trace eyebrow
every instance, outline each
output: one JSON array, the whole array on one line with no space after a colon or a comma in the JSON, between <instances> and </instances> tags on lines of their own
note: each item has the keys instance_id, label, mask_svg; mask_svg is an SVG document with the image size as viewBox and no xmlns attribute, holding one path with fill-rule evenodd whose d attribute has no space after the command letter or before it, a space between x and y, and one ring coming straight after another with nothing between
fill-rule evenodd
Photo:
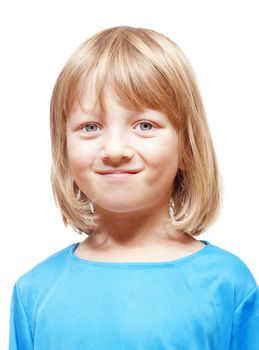
<instances>
[{"instance_id":1,"label":"eyebrow","mask_svg":"<svg viewBox=\"0 0 259 350\"><path fill-rule=\"evenodd\" d=\"M106 112L101 110L99 107L96 111L96 109L88 109L82 106L80 106L82 111L82 113L80 113L80 117L91 117L101 119L101 120L105 119L105 116ZM126 119L130 119L137 115L137 114L142 113L142 114L148 111L146 110L137 110L129 109L125 108L125 114L127 113L126 117L128 118Z\"/></svg>"},{"instance_id":2,"label":"eyebrow","mask_svg":"<svg viewBox=\"0 0 259 350\"><path fill-rule=\"evenodd\" d=\"M88 107L82 103L77 104L80 106L82 110L86 115L88 114L92 115L96 115L98 116L106 112L105 111L104 109L103 111L97 102L97 105L93 107L95 108ZM146 110L150 110L152 109L146 108L137 108L139 109L129 106L129 107L122 105L119 104L121 107L130 112L135 113L142 113L146 111ZM96 111L97 109L97 113Z\"/></svg>"},{"instance_id":3,"label":"eyebrow","mask_svg":"<svg viewBox=\"0 0 259 350\"><path fill-rule=\"evenodd\" d=\"M151 114L152 118L156 118L162 122L165 118L165 113L161 111L157 111L152 109L145 108L141 109L133 109L122 106L125 110L125 114L127 114L123 117L128 120L130 120L135 117L139 114L142 114L144 118L150 114ZM83 106L82 104L79 104L80 110L81 108L81 113L78 113L76 119L77 121L81 121L85 118L89 118L98 119L102 121L105 120L105 111L101 111L101 109L97 107L98 108L87 108L87 106Z\"/></svg>"}]
</instances>

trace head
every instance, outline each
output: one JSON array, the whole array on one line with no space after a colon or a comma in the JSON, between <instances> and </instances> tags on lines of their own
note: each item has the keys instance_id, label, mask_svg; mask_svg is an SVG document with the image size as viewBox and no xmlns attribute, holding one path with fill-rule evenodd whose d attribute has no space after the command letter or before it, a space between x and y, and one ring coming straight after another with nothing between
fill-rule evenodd
<instances>
[{"instance_id":1,"label":"head","mask_svg":"<svg viewBox=\"0 0 259 350\"><path fill-rule=\"evenodd\" d=\"M82 103L86 84L91 87L91 93L94 98L94 104L104 111L106 107L106 101L107 89L111 89L119 104L130 110L138 110L149 109L161 112L168 116L177 133L178 142L179 165L171 185L171 197L174 203L174 226L192 235L200 234L214 221L218 213L220 201L220 191L219 176L215 154L201 98L195 78L189 62L180 49L174 42L165 36L152 30L146 29L121 26L108 29L98 33L81 45L68 61L59 76L55 85L51 102L51 118L50 122L53 164L52 165L52 185L55 198L61 210L64 223L70 225L78 231L90 234L94 231L95 223L90 212L90 198L83 192L74 179L69 161L67 145L67 125L70 117L76 107Z\"/></svg>"}]
</instances>

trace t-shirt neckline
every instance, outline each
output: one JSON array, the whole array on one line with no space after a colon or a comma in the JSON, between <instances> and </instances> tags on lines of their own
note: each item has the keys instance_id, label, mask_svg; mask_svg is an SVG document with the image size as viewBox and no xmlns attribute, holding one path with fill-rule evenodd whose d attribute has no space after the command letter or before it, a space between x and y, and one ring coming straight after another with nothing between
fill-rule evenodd
<instances>
[{"instance_id":1,"label":"t-shirt neckline","mask_svg":"<svg viewBox=\"0 0 259 350\"><path fill-rule=\"evenodd\" d=\"M211 246L209 242L205 240L200 240L200 242L205 243L204 247L193 253L184 257L173 260L164 261L146 262L116 262L98 261L90 260L83 258L81 258L75 255L75 251L80 242L72 244L69 253L70 257L73 261L77 263L94 267L109 268L157 268L176 267L188 262L204 254Z\"/></svg>"}]
</instances>

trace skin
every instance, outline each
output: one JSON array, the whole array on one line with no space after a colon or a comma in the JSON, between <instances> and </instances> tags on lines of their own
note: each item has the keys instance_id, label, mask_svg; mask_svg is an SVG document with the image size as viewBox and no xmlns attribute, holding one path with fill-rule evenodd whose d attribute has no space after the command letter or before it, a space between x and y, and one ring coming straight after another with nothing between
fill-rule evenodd
<instances>
[{"instance_id":1,"label":"skin","mask_svg":"<svg viewBox=\"0 0 259 350\"><path fill-rule=\"evenodd\" d=\"M95 204L95 208L99 215L98 227L95 233L79 244L75 254L83 258L106 261L159 261L170 260L188 255L200 249L204 244L178 230L174 230L169 222L168 205L172 187L180 163L179 158L177 132L165 113L148 109L141 111L136 111L126 108L119 103L112 89L105 89L105 111L93 106L93 97L91 93L91 86L86 84L80 105L76 105L67 122L67 146L69 162L72 174L78 186ZM120 169L137 170L137 174L104 175L99 173L105 171L115 171Z\"/></svg>"}]
</instances>

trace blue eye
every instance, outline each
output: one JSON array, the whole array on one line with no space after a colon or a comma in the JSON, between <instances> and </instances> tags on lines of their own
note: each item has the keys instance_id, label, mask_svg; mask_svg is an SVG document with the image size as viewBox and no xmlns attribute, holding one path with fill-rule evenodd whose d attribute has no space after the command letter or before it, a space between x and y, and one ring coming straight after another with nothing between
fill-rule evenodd
<instances>
[{"instance_id":1,"label":"blue eye","mask_svg":"<svg viewBox=\"0 0 259 350\"><path fill-rule=\"evenodd\" d=\"M101 128L96 124L94 123L86 123L88 124L84 125L82 129L88 132L93 132L97 131L96 128L97 127Z\"/></svg>"},{"instance_id":2,"label":"blue eye","mask_svg":"<svg viewBox=\"0 0 259 350\"><path fill-rule=\"evenodd\" d=\"M91 122L90 122L86 124L82 127L82 130L88 133L95 132L101 129L101 128L98 124ZM154 125L152 123L145 121L141 122L139 122L136 126L141 125L140 129L144 132L151 131L154 129Z\"/></svg>"},{"instance_id":3,"label":"blue eye","mask_svg":"<svg viewBox=\"0 0 259 350\"><path fill-rule=\"evenodd\" d=\"M144 121L137 124L138 125L143 125L143 128L141 128L141 131L151 131L152 129L153 128L154 128L153 124L150 123L146 121Z\"/></svg>"}]
</instances>

